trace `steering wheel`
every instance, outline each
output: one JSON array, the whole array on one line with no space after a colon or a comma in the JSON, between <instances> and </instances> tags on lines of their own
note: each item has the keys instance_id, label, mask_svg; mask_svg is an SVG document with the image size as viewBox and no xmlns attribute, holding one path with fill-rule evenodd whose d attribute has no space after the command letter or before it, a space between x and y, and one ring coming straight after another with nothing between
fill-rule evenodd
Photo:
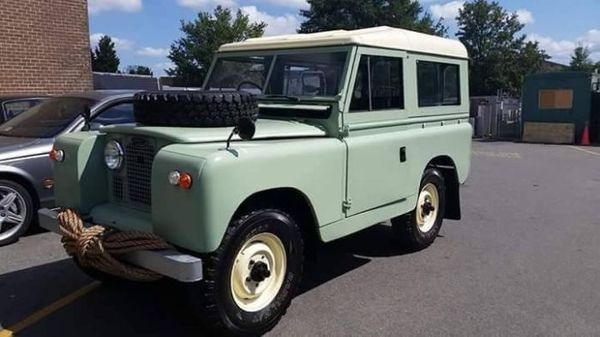
<instances>
[{"instance_id":1,"label":"steering wheel","mask_svg":"<svg viewBox=\"0 0 600 337\"><path fill-rule=\"evenodd\" d=\"M259 85L251 81L247 80L240 82L237 88L237 91L244 91L252 93L252 91L257 90L259 94L260 93L262 92L262 87Z\"/></svg>"}]
</instances>

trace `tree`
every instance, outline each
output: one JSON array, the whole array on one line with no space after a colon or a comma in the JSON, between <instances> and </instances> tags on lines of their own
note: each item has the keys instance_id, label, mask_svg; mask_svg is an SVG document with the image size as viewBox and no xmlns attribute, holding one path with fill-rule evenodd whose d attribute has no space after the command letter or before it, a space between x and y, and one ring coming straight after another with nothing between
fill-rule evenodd
<instances>
[{"instance_id":1,"label":"tree","mask_svg":"<svg viewBox=\"0 0 600 337\"><path fill-rule=\"evenodd\" d=\"M448 28L442 24L441 19L435 23L430 14L425 12L418 1L407 0L309 0L310 9L300 11L300 15L307 19L300 26L299 33L312 33L329 30L344 29L348 30L382 26L387 26L408 29L443 36L447 35Z\"/></svg>"},{"instance_id":2,"label":"tree","mask_svg":"<svg viewBox=\"0 0 600 337\"><path fill-rule=\"evenodd\" d=\"M496 2L489 2L485 0L475 0L467 2L459 12L457 36L466 47L470 56L470 91L472 95L492 95L501 89L514 94L520 93L524 77L528 74L538 72L542 69L545 60L549 59L548 55L540 49L537 42L525 42L526 38L521 32L524 27L519 21L516 13L510 13L505 10Z\"/></svg>"},{"instance_id":3,"label":"tree","mask_svg":"<svg viewBox=\"0 0 600 337\"><path fill-rule=\"evenodd\" d=\"M308 33L340 29L350 30L380 26L384 25L412 30L442 36L447 36L447 27L443 25L441 19L435 23L430 14L426 13L418 1L408 0L308 0L311 9L301 10L300 15L307 19L301 25L299 33Z\"/></svg>"},{"instance_id":4,"label":"tree","mask_svg":"<svg viewBox=\"0 0 600 337\"><path fill-rule=\"evenodd\" d=\"M573 71L592 72L597 65L594 64L590 58L590 50L586 47L582 46L578 46L574 51L571 57L571 61L569 66L569 70Z\"/></svg>"},{"instance_id":5,"label":"tree","mask_svg":"<svg viewBox=\"0 0 600 337\"><path fill-rule=\"evenodd\" d=\"M117 73L119 67L120 61L117 55L115 48L115 44L109 36L104 35L99 41L98 44L94 50L92 60L92 70L98 72Z\"/></svg>"},{"instance_id":6,"label":"tree","mask_svg":"<svg viewBox=\"0 0 600 337\"><path fill-rule=\"evenodd\" d=\"M181 86L200 86L202 83L211 64L214 54L222 44L242 41L249 38L261 37L267 24L263 22L251 23L249 17L238 10L234 19L231 10L218 6L213 13L201 12L193 22L181 21L181 30L185 36L173 43L168 57L175 64L174 68L165 70L168 75L175 77L174 84Z\"/></svg>"},{"instance_id":7,"label":"tree","mask_svg":"<svg viewBox=\"0 0 600 337\"><path fill-rule=\"evenodd\" d=\"M127 67L125 72L129 74L136 75L148 75L152 77L153 73L149 67L140 65L132 65Z\"/></svg>"}]
</instances>

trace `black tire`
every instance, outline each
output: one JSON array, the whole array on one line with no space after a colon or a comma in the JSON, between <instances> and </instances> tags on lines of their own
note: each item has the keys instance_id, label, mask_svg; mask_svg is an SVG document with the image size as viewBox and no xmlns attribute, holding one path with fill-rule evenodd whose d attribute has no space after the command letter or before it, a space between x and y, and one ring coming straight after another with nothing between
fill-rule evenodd
<instances>
[{"instance_id":1,"label":"black tire","mask_svg":"<svg viewBox=\"0 0 600 337\"><path fill-rule=\"evenodd\" d=\"M445 182L442 174L439 170L431 168L426 170L422 178L419 190L419 195L421 194L425 186L432 184L437 189L439 202L435 220L432 227L425 232L419 227L417 219L417 208L409 213L392 219L392 229L396 238L399 240L402 245L412 251L418 251L427 248L434 242L438 235L441 228L444 217L446 202L446 191ZM422 205L417 205L417 207L422 207ZM419 204L419 196L417 200Z\"/></svg>"},{"instance_id":2,"label":"black tire","mask_svg":"<svg viewBox=\"0 0 600 337\"><path fill-rule=\"evenodd\" d=\"M232 335L251 336L260 335L272 329L285 313L297 291L302 274L304 258L303 253L304 246L300 230L294 220L287 214L279 210L271 209L264 209L249 213L233 221L228 229L220 246L215 252L204 257L205 267L203 281L188 286L186 296L193 310L202 321L217 335ZM254 312L246 311L236 304L231 286L232 270L239 251L254 237L262 233L273 234L279 239L285 248L286 256L286 266L282 285L273 299L261 310Z\"/></svg>"},{"instance_id":3,"label":"black tire","mask_svg":"<svg viewBox=\"0 0 600 337\"><path fill-rule=\"evenodd\" d=\"M21 226L11 234L6 237L2 237L2 233L6 233L11 229L0 231L0 246L8 245L17 241L24 234L25 234L30 227L34 219L34 212L36 211L32 197L26 188L16 182L2 179L0 182L0 188L3 187L10 189L16 192L21 199L25 209L24 220ZM2 214L2 210L0 208L0 215ZM8 226L3 224L3 227Z\"/></svg>"},{"instance_id":4,"label":"black tire","mask_svg":"<svg viewBox=\"0 0 600 337\"><path fill-rule=\"evenodd\" d=\"M136 121L141 124L147 126L205 127L225 127L236 126L239 119L244 117L256 120L258 116L258 104L255 96L246 92L233 91L229 92L207 91L200 92L182 91L174 91L172 92L147 92L139 93L134 96L134 113Z\"/></svg>"}]
</instances>

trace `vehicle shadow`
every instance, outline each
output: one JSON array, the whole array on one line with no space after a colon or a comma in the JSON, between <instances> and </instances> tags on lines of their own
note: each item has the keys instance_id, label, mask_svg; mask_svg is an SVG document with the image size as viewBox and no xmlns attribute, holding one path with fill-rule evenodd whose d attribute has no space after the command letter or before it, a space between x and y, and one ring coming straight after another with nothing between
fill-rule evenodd
<instances>
[{"instance_id":1,"label":"vehicle shadow","mask_svg":"<svg viewBox=\"0 0 600 337\"><path fill-rule=\"evenodd\" d=\"M192 314L182 299L182 285L169 281L152 284L129 283L116 286L101 285L99 288L23 330L17 336L59 336L63 337L76 336L183 336L211 336ZM79 271L72 261L68 259L57 262L7 274L0 276L0 324L7 328L53 302L93 281ZM299 296L338 277L361 267L370 262L372 258L402 255L407 253L391 240L391 232L388 226L379 225L331 243L319 247L316 261L307 262Z\"/></svg>"}]
</instances>

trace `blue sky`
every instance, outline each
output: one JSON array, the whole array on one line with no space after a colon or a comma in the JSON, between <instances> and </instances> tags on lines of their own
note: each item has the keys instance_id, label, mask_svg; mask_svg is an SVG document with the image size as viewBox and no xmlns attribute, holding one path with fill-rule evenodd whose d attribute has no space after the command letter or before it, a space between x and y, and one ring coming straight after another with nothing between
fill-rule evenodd
<instances>
[{"instance_id":1,"label":"blue sky","mask_svg":"<svg viewBox=\"0 0 600 337\"><path fill-rule=\"evenodd\" d=\"M305 0L88 0L90 17L90 39L93 46L102 34L110 35L115 40L122 67L135 64L150 66L158 76L163 74L163 69L170 66L167 56L171 43L180 37L180 20L193 20L199 11L210 11L219 4L229 7L242 9L253 20L269 23L266 34L271 35L294 33L301 21L299 10L307 7ZM507 9L518 13L521 21L527 25L524 30L529 39L539 41L542 48L558 62L568 63L572 50L580 44L591 48L593 60L600 61L600 0L549 1L545 0L500 0L500 4ZM422 6L436 17L443 17L450 28L453 37L455 29L454 18L464 1L421 0Z\"/></svg>"}]
</instances>

